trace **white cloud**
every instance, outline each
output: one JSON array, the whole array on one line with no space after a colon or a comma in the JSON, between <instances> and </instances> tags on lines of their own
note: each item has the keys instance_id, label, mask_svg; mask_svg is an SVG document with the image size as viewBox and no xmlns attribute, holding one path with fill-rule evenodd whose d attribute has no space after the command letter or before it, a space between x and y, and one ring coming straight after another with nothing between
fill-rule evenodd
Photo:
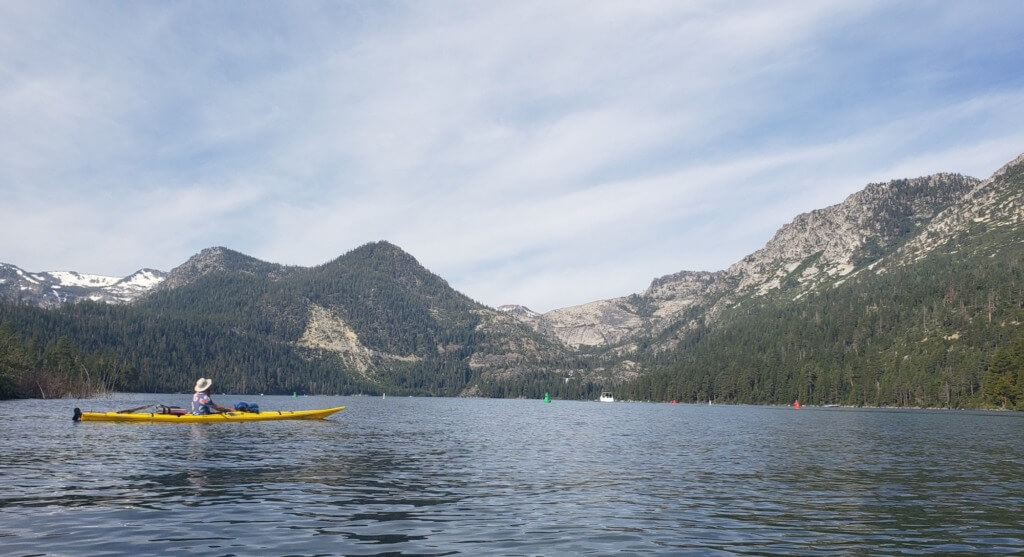
<instances>
[{"instance_id":1,"label":"white cloud","mask_svg":"<svg viewBox=\"0 0 1024 557\"><path fill-rule=\"evenodd\" d=\"M1023 49L1010 22L1024 9L1013 2L962 9L954 5L913 6L880 2L750 3L588 2L297 4L139 4L118 11L69 3L0 5L0 189L4 222L35 231L32 240L0 239L0 259L37 271L62 266L91 273L126 274L143 265L170 269L204 247L221 244L269 261L314 266L368 241L390 239L471 297L489 304L520 303L542 310L641 291L656 276L677 271L722 269L761 245L798 213L837 202L869 182L943 170L985 175L1021 152ZM909 18L919 23L911 30L892 26Z\"/></svg>"}]
</instances>

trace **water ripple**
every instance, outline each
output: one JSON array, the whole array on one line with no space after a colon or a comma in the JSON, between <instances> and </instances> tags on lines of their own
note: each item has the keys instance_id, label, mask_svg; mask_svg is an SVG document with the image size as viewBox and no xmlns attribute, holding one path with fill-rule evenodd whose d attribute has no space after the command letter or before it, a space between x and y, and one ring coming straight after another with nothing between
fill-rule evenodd
<instances>
[{"instance_id":1,"label":"water ripple","mask_svg":"<svg viewBox=\"0 0 1024 557\"><path fill-rule=\"evenodd\" d=\"M1024 424L1017 415L956 412L895 412L670 405L438 399L304 398L264 397L261 407L289 408L346 405L349 409L324 422L271 422L255 424L141 425L70 422L70 408L117 409L146 403L145 395L119 395L94 401L18 401L1 403L0 553L75 555L181 554L218 555L544 555L553 554L790 555L1013 553L1024 551Z\"/></svg>"}]
</instances>

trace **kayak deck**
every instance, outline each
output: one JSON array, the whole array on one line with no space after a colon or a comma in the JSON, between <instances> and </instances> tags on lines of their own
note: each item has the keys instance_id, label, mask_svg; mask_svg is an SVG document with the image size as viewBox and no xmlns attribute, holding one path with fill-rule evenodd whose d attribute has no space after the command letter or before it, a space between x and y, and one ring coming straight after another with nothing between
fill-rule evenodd
<instances>
[{"instance_id":1,"label":"kayak deck","mask_svg":"<svg viewBox=\"0 0 1024 557\"><path fill-rule=\"evenodd\" d=\"M74 421L138 422L177 423L209 423L253 421L294 420L310 420L323 419L344 409L344 406L330 408L309 410L277 411L263 411L259 413L230 412L202 415L187 414L181 415L154 413L89 412L75 408Z\"/></svg>"}]
</instances>

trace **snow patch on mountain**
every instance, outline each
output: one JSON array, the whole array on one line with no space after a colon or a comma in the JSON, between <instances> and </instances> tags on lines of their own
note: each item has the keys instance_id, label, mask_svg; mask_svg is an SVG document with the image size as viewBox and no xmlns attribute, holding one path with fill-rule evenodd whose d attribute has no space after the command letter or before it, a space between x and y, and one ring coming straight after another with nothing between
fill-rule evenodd
<instances>
[{"instance_id":1,"label":"snow patch on mountain","mask_svg":"<svg viewBox=\"0 0 1024 557\"><path fill-rule=\"evenodd\" d=\"M0 263L0 298L48 307L85 300L109 303L129 303L148 293L165 280L166 273L150 269L143 269L126 277L115 277L82 273L71 271L27 272L13 265Z\"/></svg>"},{"instance_id":2,"label":"snow patch on mountain","mask_svg":"<svg viewBox=\"0 0 1024 557\"><path fill-rule=\"evenodd\" d=\"M122 280L123 278L98 275L84 274L71 271L54 271L43 274L56 280L58 286L73 286L89 288L102 288L111 286ZM42 280L46 279L40 277Z\"/></svg>"}]
</instances>

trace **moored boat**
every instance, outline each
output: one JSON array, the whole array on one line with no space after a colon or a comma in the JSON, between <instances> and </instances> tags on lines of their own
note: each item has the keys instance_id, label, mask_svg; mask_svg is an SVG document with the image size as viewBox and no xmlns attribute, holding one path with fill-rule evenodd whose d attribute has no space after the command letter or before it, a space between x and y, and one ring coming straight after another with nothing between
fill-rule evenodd
<instances>
[{"instance_id":1,"label":"moored boat","mask_svg":"<svg viewBox=\"0 0 1024 557\"><path fill-rule=\"evenodd\" d=\"M275 411L263 411L256 413L235 411L202 415L161 413L130 412L126 413L118 412L95 412L83 411L78 408L74 409L73 421L95 421L149 423L211 423L257 421L290 420L310 420L323 419L344 409L344 406L330 408L307 410Z\"/></svg>"},{"instance_id":2,"label":"moored boat","mask_svg":"<svg viewBox=\"0 0 1024 557\"><path fill-rule=\"evenodd\" d=\"M612 393L611 392L605 391L606 392L602 392L599 398L600 403L601 402L614 402L614 397Z\"/></svg>"}]
</instances>

